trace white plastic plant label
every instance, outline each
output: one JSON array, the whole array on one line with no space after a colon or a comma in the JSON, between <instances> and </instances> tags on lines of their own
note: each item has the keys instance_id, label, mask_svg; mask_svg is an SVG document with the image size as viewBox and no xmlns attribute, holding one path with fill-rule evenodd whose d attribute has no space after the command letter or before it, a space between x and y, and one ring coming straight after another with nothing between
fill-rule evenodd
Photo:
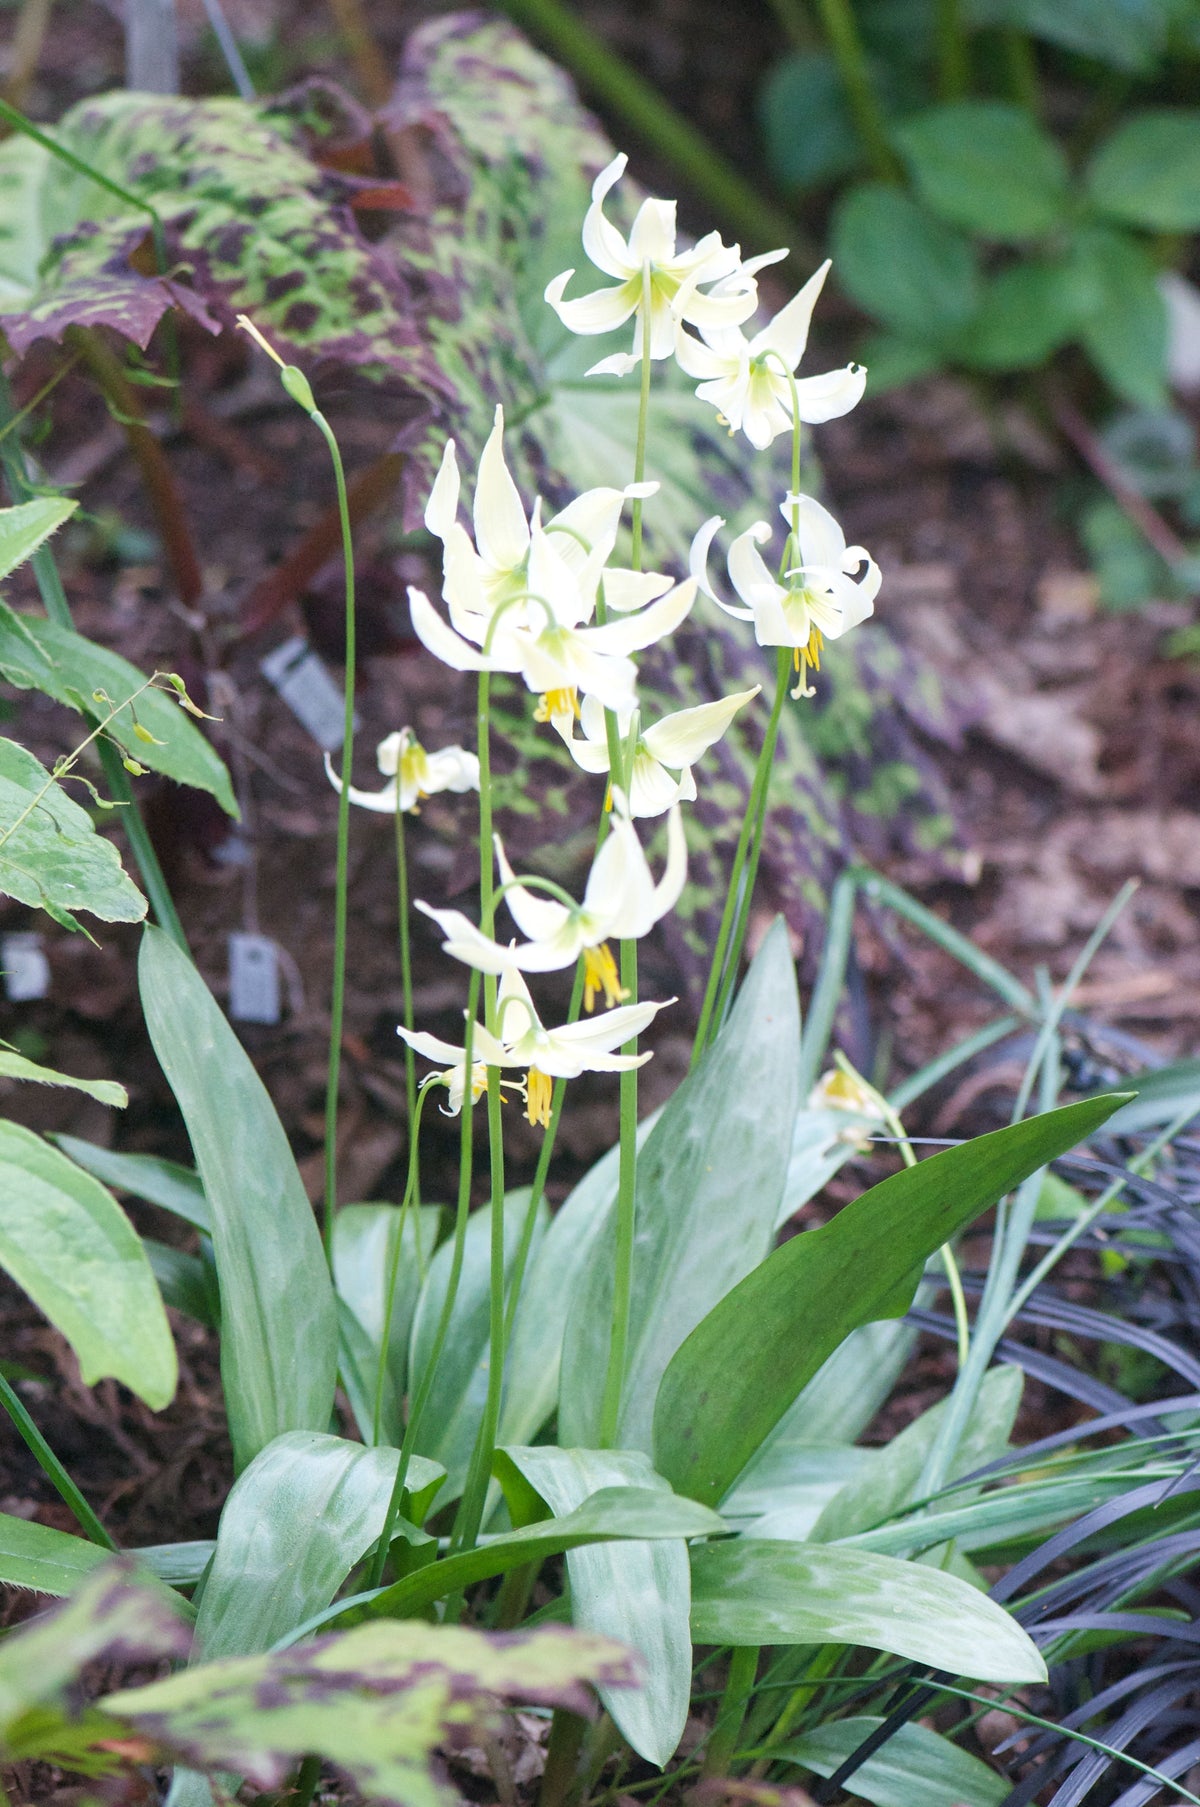
<instances>
[{"instance_id":1,"label":"white plastic plant label","mask_svg":"<svg viewBox=\"0 0 1200 1807\"><path fill-rule=\"evenodd\" d=\"M50 969L41 934L35 931L13 931L0 936L0 963L6 997L11 1002L33 1001L47 996L50 985Z\"/></svg>"},{"instance_id":2,"label":"white plastic plant label","mask_svg":"<svg viewBox=\"0 0 1200 1807\"><path fill-rule=\"evenodd\" d=\"M293 636L261 660L260 668L307 731L323 750L333 752L342 746L344 738L344 696L323 661L302 636Z\"/></svg>"},{"instance_id":3,"label":"white plastic plant label","mask_svg":"<svg viewBox=\"0 0 1200 1807\"><path fill-rule=\"evenodd\" d=\"M235 1021L265 1024L278 1024L281 1014L280 975L277 945L268 937L257 933L235 932L229 935L229 1015Z\"/></svg>"}]
</instances>

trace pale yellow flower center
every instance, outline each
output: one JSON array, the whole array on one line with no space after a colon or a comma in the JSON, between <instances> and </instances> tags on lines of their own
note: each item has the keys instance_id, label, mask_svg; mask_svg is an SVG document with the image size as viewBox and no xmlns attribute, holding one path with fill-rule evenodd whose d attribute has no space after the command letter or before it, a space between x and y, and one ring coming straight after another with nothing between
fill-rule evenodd
<instances>
[{"instance_id":1,"label":"pale yellow flower center","mask_svg":"<svg viewBox=\"0 0 1200 1807\"><path fill-rule=\"evenodd\" d=\"M603 991L606 1008L612 1008L631 994L621 986L614 957L607 943L602 943L597 947L584 949L584 1008L588 1013L593 1010L597 994Z\"/></svg>"},{"instance_id":2,"label":"pale yellow flower center","mask_svg":"<svg viewBox=\"0 0 1200 1807\"><path fill-rule=\"evenodd\" d=\"M526 1083L526 1109L524 1114L529 1124L549 1129L553 1084L551 1078L532 1066L528 1071Z\"/></svg>"},{"instance_id":3,"label":"pale yellow flower center","mask_svg":"<svg viewBox=\"0 0 1200 1807\"><path fill-rule=\"evenodd\" d=\"M398 777L401 794L410 790L415 791L416 798L428 796L429 769L426 751L419 743L411 740L401 753ZM415 811L415 801L411 808Z\"/></svg>"},{"instance_id":4,"label":"pale yellow flower center","mask_svg":"<svg viewBox=\"0 0 1200 1807\"><path fill-rule=\"evenodd\" d=\"M577 691L574 687L551 689L539 697L534 716L535 721L539 723L548 723L561 716L570 716L578 720L580 713Z\"/></svg>"}]
</instances>

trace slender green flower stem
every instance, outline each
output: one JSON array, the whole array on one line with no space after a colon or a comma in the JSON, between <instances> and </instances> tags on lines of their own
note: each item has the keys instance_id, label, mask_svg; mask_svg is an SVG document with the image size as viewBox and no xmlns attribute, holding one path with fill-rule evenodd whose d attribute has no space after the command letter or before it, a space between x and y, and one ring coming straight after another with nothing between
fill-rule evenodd
<instances>
[{"instance_id":1,"label":"slender green flower stem","mask_svg":"<svg viewBox=\"0 0 1200 1807\"><path fill-rule=\"evenodd\" d=\"M353 759L356 656L356 624L355 583L352 536L344 469L336 438L324 415L314 407L309 416L325 439L333 465L341 530L345 580L345 658L343 743L341 751L341 778L337 819L334 942L330 1035L325 1113L324 1209L323 1232L327 1258L332 1261L333 1224L337 1206L337 1138L341 1051L344 1015L348 906L348 862L351 772Z\"/></svg>"},{"instance_id":2,"label":"slender green flower stem","mask_svg":"<svg viewBox=\"0 0 1200 1807\"><path fill-rule=\"evenodd\" d=\"M961 0L936 0L935 32L939 97L944 100L959 100L967 94L970 83L970 70L967 42L961 15Z\"/></svg>"},{"instance_id":3,"label":"slender green flower stem","mask_svg":"<svg viewBox=\"0 0 1200 1807\"><path fill-rule=\"evenodd\" d=\"M731 1651L727 1680L715 1721L708 1739L702 1770L704 1777L728 1775L731 1760L740 1740L757 1672L760 1651L757 1646L737 1646Z\"/></svg>"},{"instance_id":4,"label":"slender green flower stem","mask_svg":"<svg viewBox=\"0 0 1200 1807\"><path fill-rule=\"evenodd\" d=\"M49 1481L73 1515L88 1539L106 1550L115 1551L118 1547L48 1444L8 1379L0 1373L0 1402Z\"/></svg>"},{"instance_id":5,"label":"slender green flower stem","mask_svg":"<svg viewBox=\"0 0 1200 1807\"><path fill-rule=\"evenodd\" d=\"M816 0L816 7L845 89L848 103L874 173L883 180L896 180L900 173L889 143L887 125L872 82L860 34L849 0Z\"/></svg>"},{"instance_id":6,"label":"slender green flower stem","mask_svg":"<svg viewBox=\"0 0 1200 1807\"><path fill-rule=\"evenodd\" d=\"M420 1122L425 1100L430 1090L438 1082L436 1074L426 1081L418 1094L410 1119L410 1143L407 1180L385 1284L385 1303L373 1409L372 1444L378 1447L382 1441L382 1412L397 1285L406 1224L418 1191Z\"/></svg>"},{"instance_id":7,"label":"slender green flower stem","mask_svg":"<svg viewBox=\"0 0 1200 1807\"><path fill-rule=\"evenodd\" d=\"M186 955L190 953L184 931L117 747L102 739L97 750L112 800L122 806L121 821L156 921ZM38 493L29 478L17 435L5 436L14 420L11 391L0 373L0 457L14 501L21 502ZM51 548L44 544L32 555L31 564L48 618L64 628L73 629L73 617Z\"/></svg>"},{"instance_id":8,"label":"slender green flower stem","mask_svg":"<svg viewBox=\"0 0 1200 1807\"><path fill-rule=\"evenodd\" d=\"M378 1588L382 1583L389 1548L399 1511L409 1468L421 1432L424 1415L453 1314L464 1260L466 1230L469 1216L473 1143L473 1065L474 1031L481 975L472 969L469 984L464 1053L464 1090L460 1121L460 1148L459 1179L452 1253L446 1292L431 1348L410 1411L388 1507L369 1573L368 1588Z\"/></svg>"},{"instance_id":9,"label":"slender green flower stem","mask_svg":"<svg viewBox=\"0 0 1200 1807\"><path fill-rule=\"evenodd\" d=\"M612 1448L617 1439L626 1365L632 1295L636 1208L638 1089L637 1068L619 1073L619 1170L610 1343L600 1414L599 1447ZM635 447L634 483L644 481L650 394L650 272L647 264L643 267L641 312L642 342L638 417ZM614 714L605 711L610 757L610 781L616 783L619 773L628 795L637 733L636 715L631 727L627 765L617 758L619 728ZM638 995L638 960L636 939L624 938L620 945L620 980L627 1004L636 1004ZM642 500L633 499L631 568L639 572L642 565ZM636 1055L637 1037L622 1045L621 1054Z\"/></svg>"},{"instance_id":10,"label":"slender green flower stem","mask_svg":"<svg viewBox=\"0 0 1200 1807\"><path fill-rule=\"evenodd\" d=\"M405 813L400 804L400 773L397 769L397 805L395 815L395 836L398 900L399 944L401 970L403 1023L407 1031L413 1032L415 1024L409 912L410 905L406 838ZM408 1124L411 1142L416 1142L416 1105L417 1091L415 1053L411 1046L405 1041L405 1082Z\"/></svg>"},{"instance_id":11,"label":"slender green flower stem","mask_svg":"<svg viewBox=\"0 0 1200 1807\"><path fill-rule=\"evenodd\" d=\"M491 1191L489 1305L489 1360L486 1398L464 1489L451 1535L449 1555L473 1548L480 1532L499 1424L506 1353L506 1330L504 1164L499 1068L487 1068L487 1094Z\"/></svg>"},{"instance_id":12,"label":"slender green flower stem","mask_svg":"<svg viewBox=\"0 0 1200 1807\"><path fill-rule=\"evenodd\" d=\"M714 1038L720 1019L716 1009L727 973L735 970L735 962L731 957L731 939L744 911L748 919L750 903L749 893L758 862L767 793L784 700L787 694L789 661L787 648L778 651L776 695L752 782L751 790L731 869L727 894L714 950L692 1054L692 1068L696 1067L710 1041ZM752 869L747 869L754 840Z\"/></svg>"}]
</instances>

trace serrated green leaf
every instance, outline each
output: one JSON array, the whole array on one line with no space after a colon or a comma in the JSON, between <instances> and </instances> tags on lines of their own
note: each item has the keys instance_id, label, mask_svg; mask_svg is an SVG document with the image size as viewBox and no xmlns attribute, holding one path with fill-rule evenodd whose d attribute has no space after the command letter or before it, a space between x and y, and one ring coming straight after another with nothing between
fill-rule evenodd
<instances>
[{"instance_id":1,"label":"serrated green leaf","mask_svg":"<svg viewBox=\"0 0 1200 1807\"><path fill-rule=\"evenodd\" d=\"M147 902L124 871L116 848L97 832L90 816L25 748L10 740L0 738L0 892L34 908L43 908L64 927L78 928L74 913L81 910L107 921L138 921L146 915Z\"/></svg>"},{"instance_id":2,"label":"serrated green leaf","mask_svg":"<svg viewBox=\"0 0 1200 1807\"><path fill-rule=\"evenodd\" d=\"M931 1568L840 1545L810 1545L741 1537L701 1545L692 1550L692 1632L696 1642L715 1645L846 1644L886 1651L948 1672L996 1682L1044 1682L1046 1667L1032 1640L1002 1608L958 1578Z\"/></svg>"},{"instance_id":3,"label":"serrated green leaf","mask_svg":"<svg viewBox=\"0 0 1200 1807\"><path fill-rule=\"evenodd\" d=\"M933 1156L871 1188L820 1229L804 1232L779 1248L715 1307L676 1353L662 1380L655 1409L655 1465L678 1491L713 1504L722 1497L804 1385L851 1330L872 1319L901 1316L909 1307L924 1262L956 1232L1020 1181L1091 1134L1123 1101L1113 1094L1050 1112Z\"/></svg>"},{"instance_id":4,"label":"serrated green leaf","mask_svg":"<svg viewBox=\"0 0 1200 1807\"><path fill-rule=\"evenodd\" d=\"M154 688L146 689L147 677L125 659L44 617L16 613L0 602L0 672L19 689L36 688L65 706L100 720L93 693L101 688L119 708L107 731L125 750L139 755L146 767L178 781L208 791L235 819L239 813L225 764L175 699ZM156 745L148 746L134 732L135 717L154 734ZM127 702L138 692L135 705Z\"/></svg>"},{"instance_id":5,"label":"serrated green leaf","mask_svg":"<svg viewBox=\"0 0 1200 1807\"><path fill-rule=\"evenodd\" d=\"M578 1628L609 1636L637 1651L642 1659L640 1686L602 1693L602 1699L622 1734L640 1757L663 1768L677 1748L686 1724L691 1692L692 1648L689 1627L690 1580L686 1543L664 1539L651 1542L610 1542L569 1550L566 1559L571 1592L571 1622ZM641 1452L509 1446L503 1453L560 1520L607 1486L635 1486L671 1492Z\"/></svg>"},{"instance_id":6,"label":"serrated green leaf","mask_svg":"<svg viewBox=\"0 0 1200 1807\"><path fill-rule=\"evenodd\" d=\"M1127 116L1095 153L1087 171L1087 188L1093 207L1106 216L1152 231L1187 232L1200 227L1200 108L1150 108Z\"/></svg>"},{"instance_id":7,"label":"serrated green leaf","mask_svg":"<svg viewBox=\"0 0 1200 1807\"><path fill-rule=\"evenodd\" d=\"M1047 233L1063 219L1069 196L1067 164L1058 146L1027 112L1015 105L993 100L960 100L926 108L894 128L893 138L908 166L921 199L938 217L986 238L1021 241Z\"/></svg>"},{"instance_id":8,"label":"serrated green leaf","mask_svg":"<svg viewBox=\"0 0 1200 1807\"><path fill-rule=\"evenodd\" d=\"M68 1341L79 1359L82 1378L87 1386L108 1375L122 1381L154 1410L162 1409L174 1395L177 1376L175 1351L159 1292L141 1243L117 1202L104 1187L27 1128L0 1121L0 1262Z\"/></svg>"},{"instance_id":9,"label":"serrated green leaf","mask_svg":"<svg viewBox=\"0 0 1200 1807\"><path fill-rule=\"evenodd\" d=\"M116 1108L125 1108L128 1103L128 1093L122 1085L114 1081L77 1078L40 1065L19 1054L0 1049L0 1079L12 1079L63 1087L79 1091L106 1105Z\"/></svg>"},{"instance_id":10,"label":"serrated green leaf","mask_svg":"<svg viewBox=\"0 0 1200 1807\"><path fill-rule=\"evenodd\" d=\"M39 497L13 507L0 509L0 580L30 557L47 538L74 513L79 504L73 500L60 497Z\"/></svg>"},{"instance_id":11,"label":"serrated green leaf","mask_svg":"<svg viewBox=\"0 0 1200 1807\"><path fill-rule=\"evenodd\" d=\"M978 273L973 245L957 229L937 218L901 190L886 183L867 183L850 190L839 202L833 220L831 252L839 282L858 305L901 335L917 342L938 345L969 319L978 305Z\"/></svg>"},{"instance_id":12,"label":"serrated green leaf","mask_svg":"<svg viewBox=\"0 0 1200 1807\"><path fill-rule=\"evenodd\" d=\"M162 930L147 929L138 962L141 997L151 1040L187 1125L209 1209L222 1304L221 1370L235 1459L240 1469L285 1430L325 1430L332 1410L336 1368L337 1330L333 1291L316 1224L283 1127L250 1060L195 967Z\"/></svg>"}]
</instances>

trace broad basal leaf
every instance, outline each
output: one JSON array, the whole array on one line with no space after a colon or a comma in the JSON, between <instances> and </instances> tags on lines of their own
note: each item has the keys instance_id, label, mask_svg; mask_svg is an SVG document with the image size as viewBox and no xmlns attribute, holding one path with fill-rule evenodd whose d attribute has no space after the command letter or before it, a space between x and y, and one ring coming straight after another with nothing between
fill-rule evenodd
<instances>
[{"instance_id":1,"label":"broad basal leaf","mask_svg":"<svg viewBox=\"0 0 1200 1807\"><path fill-rule=\"evenodd\" d=\"M147 902L124 872L116 847L97 833L91 817L26 749L11 740L0 739L0 892L30 906L43 908L64 927L78 928L75 911L83 911L107 921L138 921L146 915Z\"/></svg>"},{"instance_id":2,"label":"broad basal leaf","mask_svg":"<svg viewBox=\"0 0 1200 1807\"><path fill-rule=\"evenodd\" d=\"M156 1411L167 1405L174 1394L177 1376L175 1351L159 1292L140 1241L115 1199L102 1185L27 1128L0 1121L0 1262L70 1343L77 1356L85 1385L110 1375L122 1381Z\"/></svg>"},{"instance_id":3,"label":"broad basal leaf","mask_svg":"<svg viewBox=\"0 0 1200 1807\"><path fill-rule=\"evenodd\" d=\"M853 1795L877 1807L999 1807L1011 1791L1007 1780L972 1754L922 1724L910 1723L893 1728L885 1744L854 1771L850 1785ZM797 1765L823 1778L832 1775L884 1721L877 1717L855 1716L840 1720L829 1720L772 1749L773 1759Z\"/></svg>"}]
</instances>

